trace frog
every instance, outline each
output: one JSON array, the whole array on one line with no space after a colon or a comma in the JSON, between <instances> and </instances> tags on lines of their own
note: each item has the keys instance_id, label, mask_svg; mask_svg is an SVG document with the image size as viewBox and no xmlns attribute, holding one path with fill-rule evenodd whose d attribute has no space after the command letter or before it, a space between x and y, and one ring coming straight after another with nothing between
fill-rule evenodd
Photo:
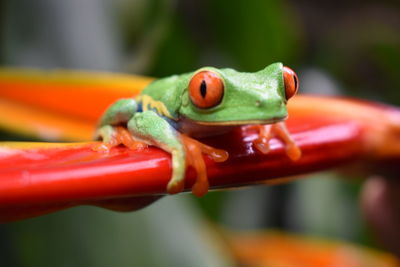
<instances>
[{"instance_id":1,"label":"frog","mask_svg":"<svg viewBox=\"0 0 400 267\"><path fill-rule=\"evenodd\" d=\"M122 145L132 149L140 150L150 146L155 146L171 154L171 177L166 187L166 193L175 194L184 191L186 171L189 167L193 167L196 173L196 180L192 187L192 193L197 196L202 196L208 192L209 188L206 166L203 155L207 155L215 162L225 162L229 156L227 151L209 146L199 141L199 138L223 134L230 131L236 127L244 127L257 133L257 137L252 141L252 145L258 153L266 154L270 151L269 141L274 137L280 139L284 145L287 156L294 161L298 160L301 156L301 150L287 130L285 121L288 117L287 102L297 93L299 85L298 77L294 71L278 62L269 65L257 72L240 72L230 68L203 67L194 71L182 74L154 80L135 97L119 99L106 110L99 121L96 133L96 139L102 141L107 150L115 146Z\"/></svg>"}]
</instances>

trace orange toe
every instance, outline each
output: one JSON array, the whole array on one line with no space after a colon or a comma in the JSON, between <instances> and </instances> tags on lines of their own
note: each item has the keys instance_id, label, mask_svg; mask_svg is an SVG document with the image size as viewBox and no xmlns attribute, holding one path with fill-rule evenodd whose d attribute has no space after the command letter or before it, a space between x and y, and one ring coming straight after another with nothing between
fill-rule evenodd
<instances>
[{"instance_id":1,"label":"orange toe","mask_svg":"<svg viewBox=\"0 0 400 267\"><path fill-rule=\"evenodd\" d=\"M272 137L271 129L271 125L252 125L251 128L256 130L258 133L258 138L253 141L253 146L259 151L264 154L265 154L269 153L270 149L269 142Z\"/></svg>"},{"instance_id":2,"label":"orange toe","mask_svg":"<svg viewBox=\"0 0 400 267\"><path fill-rule=\"evenodd\" d=\"M288 131L285 123L283 122L279 122L271 126L274 133L278 138L282 140L285 146L287 155L292 161L296 161L300 159L301 155L301 151L300 149L293 139Z\"/></svg>"},{"instance_id":3,"label":"orange toe","mask_svg":"<svg viewBox=\"0 0 400 267\"><path fill-rule=\"evenodd\" d=\"M270 150L269 144L269 140L264 138L257 138L257 139L253 141L253 146L259 151L264 154L268 154Z\"/></svg>"},{"instance_id":4,"label":"orange toe","mask_svg":"<svg viewBox=\"0 0 400 267\"><path fill-rule=\"evenodd\" d=\"M145 143L135 140L131 133L129 132L127 128L120 126L116 127L115 126L116 133L116 137L117 143L122 144L127 147L134 150L146 148L147 146Z\"/></svg>"},{"instance_id":5,"label":"orange toe","mask_svg":"<svg viewBox=\"0 0 400 267\"><path fill-rule=\"evenodd\" d=\"M144 143L139 141L135 140L131 133L128 130L128 129L122 126L117 126L113 128L114 130L111 140L106 143L102 142L97 145L93 146L93 150L101 152L108 152L111 148L122 144L123 145L133 150L140 150L147 147L147 144Z\"/></svg>"},{"instance_id":6,"label":"orange toe","mask_svg":"<svg viewBox=\"0 0 400 267\"><path fill-rule=\"evenodd\" d=\"M102 142L100 142L92 146L92 150L97 152L101 152L106 153L110 151L110 150L113 146L113 145L106 143Z\"/></svg>"},{"instance_id":7,"label":"orange toe","mask_svg":"<svg viewBox=\"0 0 400 267\"><path fill-rule=\"evenodd\" d=\"M184 180L180 181L179 181L172 183L168 183L167 188L168 195L169 194L176 194L182 192L184 188Z\"/></svg>"},{"instance_id":8,"label":"orange toe","mask_svg":"<svg viewBox=\"0 0 400 267\"><path fill-rule=\"evenodd\" d=\"M293 161L295 161L299 160L302 154L302 153L299 147L294 143L293 144L287 145L286 152L287 156Z\"/></svg>"},{"instance_id":9,"label":"orange toe","mask_svg":"<svg viewBox=\"0 0 400 267\"><path fill-rule=\"evenodd\" d=\"M184 145L186 153L186 160L187 166L191 166L195 169L197 176L196 181L192 188L192 193L197 196L200 197L204 195L208 192L209 186L206 167L202 154L203 153L209 156L216 162L222 162L227 160L229 156L228 152L224 150L216 149L212 147L206 145L185 135L181 134L181 139Z\"/></svg>"},{"instance_id":10,"label":"orange toe","mask_svg":"<svg viewBox=\"0 0 400 267\"><path fill-rule=\"evenodd\" d=\"M301 155L301 151L300 149L290 135L286 127L284 122L280 122L270 125L251 125L251 129L258 131L258 137L253 142L253 146L259 151L264 154L268 154L270 150L269 142L272 137L276 137L283 141L286 151L287 156L294 161L300 159Z\"/></svg>"}]
</instances>

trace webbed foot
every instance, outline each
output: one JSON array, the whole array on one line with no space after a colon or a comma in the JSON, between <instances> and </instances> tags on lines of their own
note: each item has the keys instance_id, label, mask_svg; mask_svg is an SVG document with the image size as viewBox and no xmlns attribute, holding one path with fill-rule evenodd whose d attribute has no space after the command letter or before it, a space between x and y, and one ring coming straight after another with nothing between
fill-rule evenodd
<instances>
[{"instance_id":1,"label":"webbed foot","mask_svg":"<svg viewBox=\"0 0 400 267\"><path fill-rule=\"evenodd\" d=\"M258 138L253 141L254 147L262 153L266 155L269 151L269 142L271 138L275 136L283 141L285 146L287 156L293 161L297 161L301 156L301 151L293 139L288 131L284 122L280 122L275 124L269 125L254 125L248 126L252 129L257 130L259 134Z\"/></svg>"},{"instance_id":2,"label":"webbed foot","mask_svg":"<svg viewBox=\"0 0 400 267\"><path fill-rule=\"evenodd\" d=\"M104 141L92 148L96 151L101 151L108 152L111 148L122 144L127 147L134 150L139 150L147 147L147 144L134 139L128 129L122 126L115 126L107 125L102 127L97 131L96 135L96 139Z\"/></svg>"},{"instance_id":3,"label":"webbed foot","mask_svg":"<svg viewBox=\"0 0 400 267\"><path fill-rule=\"evenodd\" d=\"M209 156L216 162L222 162L227 160L229 156L225 150L215 149L185 135L180 134L180 138L184 146L186 155L186 166L191 166L195 169L197 176L196 181L192 188L193 195L200 197L208 192L209 186L206 167L202 154L203 153ZM176 193L182 191L184 183L184 179L177 181L171 180L168 184L167 189L168 193Z\"/></svg>"}]
</instances>

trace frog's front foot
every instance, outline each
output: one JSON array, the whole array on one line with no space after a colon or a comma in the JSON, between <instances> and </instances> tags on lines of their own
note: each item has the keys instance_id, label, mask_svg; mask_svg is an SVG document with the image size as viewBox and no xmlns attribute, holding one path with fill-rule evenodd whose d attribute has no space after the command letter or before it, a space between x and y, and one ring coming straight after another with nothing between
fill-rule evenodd
<instances>
[{"instance_id":1,"label":"frog's front foot","mask_svg":"<svg viewBox=\"0 0 400 267\"><path fill-rule=\"evenodd\" d=\"M95 146L93 149L97 151L104 151L108 152L111 148L119 145L123 145L131 149L135 150L139 150L148 147L145 143L135 140L126 127L121 126L117 126L105 125L98 129L96 133L96 139L102 140L103 142Z\"/></svg>"},{"instance_id":2,"label":"frog's front foot","mask_svg":"<svg viewBox=\"0 0 400 267\"><path fill-rule=\"evenodd\" d=\"M289 133L284 122L280 122L275 124L269 125L253 125L249 126L250 128L258 131L258 138L253 141L254 147L262 153L266 155L269 151L269 142L271 138L275 136L280 139L284 142L287 156L293 161L298 160L301 156L301 151Z\"/></svg>"},{"instance_id":3,"label":"frog's front foot","mask_svg":"<svg viewBox=\"0 0 400 267\"><path fill-rule=\"evenodd\" d=\"M200 197L208 192L209 186L206 167L202 154L203 153L209 156L216 162L222 162L227 160L229 156L225 150L216 149L212 147L206 145L185 135L180 134L180 138L184 146L186 155L186 166L191 166L195 169L197 176L196 181L192 188L193 195ZM167 191L172 194L178 192L180 192L183 188L183 180L178 182L171 179L167 187Z\"/></svg>"}]
</instances>

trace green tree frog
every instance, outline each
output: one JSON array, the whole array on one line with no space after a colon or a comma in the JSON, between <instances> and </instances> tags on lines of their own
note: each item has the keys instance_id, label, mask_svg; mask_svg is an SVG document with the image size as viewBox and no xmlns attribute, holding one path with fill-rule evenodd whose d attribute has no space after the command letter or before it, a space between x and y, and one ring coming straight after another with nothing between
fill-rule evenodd
<instances>
[{"instance_id":1,"label":"green tree frog","mask_svg":"<svg viewBox=\"0 0 400 267\"><path fill-rule=\"evenodd\" d=\"M286 103L298 90L298 78L294 72L280 63L274 63L255 73L249 73L239 72L232 69L220 69L212 67L205 67L193 72L169 77L156 80L149 85L135 98L121 99L109 107L100 120L96 136L103 141L107 148L121 144L133 149L142 148L147 145L156 146L172 154L172 175L167 187L167 192L173 194L183 190L185 173L188 166L192 166L196 170L197 178L192 190L195 195L202 196L207 192L209 187L206 169L202 153L209 155L214 161L219 162L225 161L228 157L228 153L223 150L216 149L201 143L193 138L220 134L228 131L236 126L244 126L256 129L258 136L253 142L253 146L262 153L268 153L269 147L269 140L274 136L280 138L285 144L287 155L293 160L300 158L301 152L287 131L284 121L287 117Z\"/></svg>"}]
</instances>

